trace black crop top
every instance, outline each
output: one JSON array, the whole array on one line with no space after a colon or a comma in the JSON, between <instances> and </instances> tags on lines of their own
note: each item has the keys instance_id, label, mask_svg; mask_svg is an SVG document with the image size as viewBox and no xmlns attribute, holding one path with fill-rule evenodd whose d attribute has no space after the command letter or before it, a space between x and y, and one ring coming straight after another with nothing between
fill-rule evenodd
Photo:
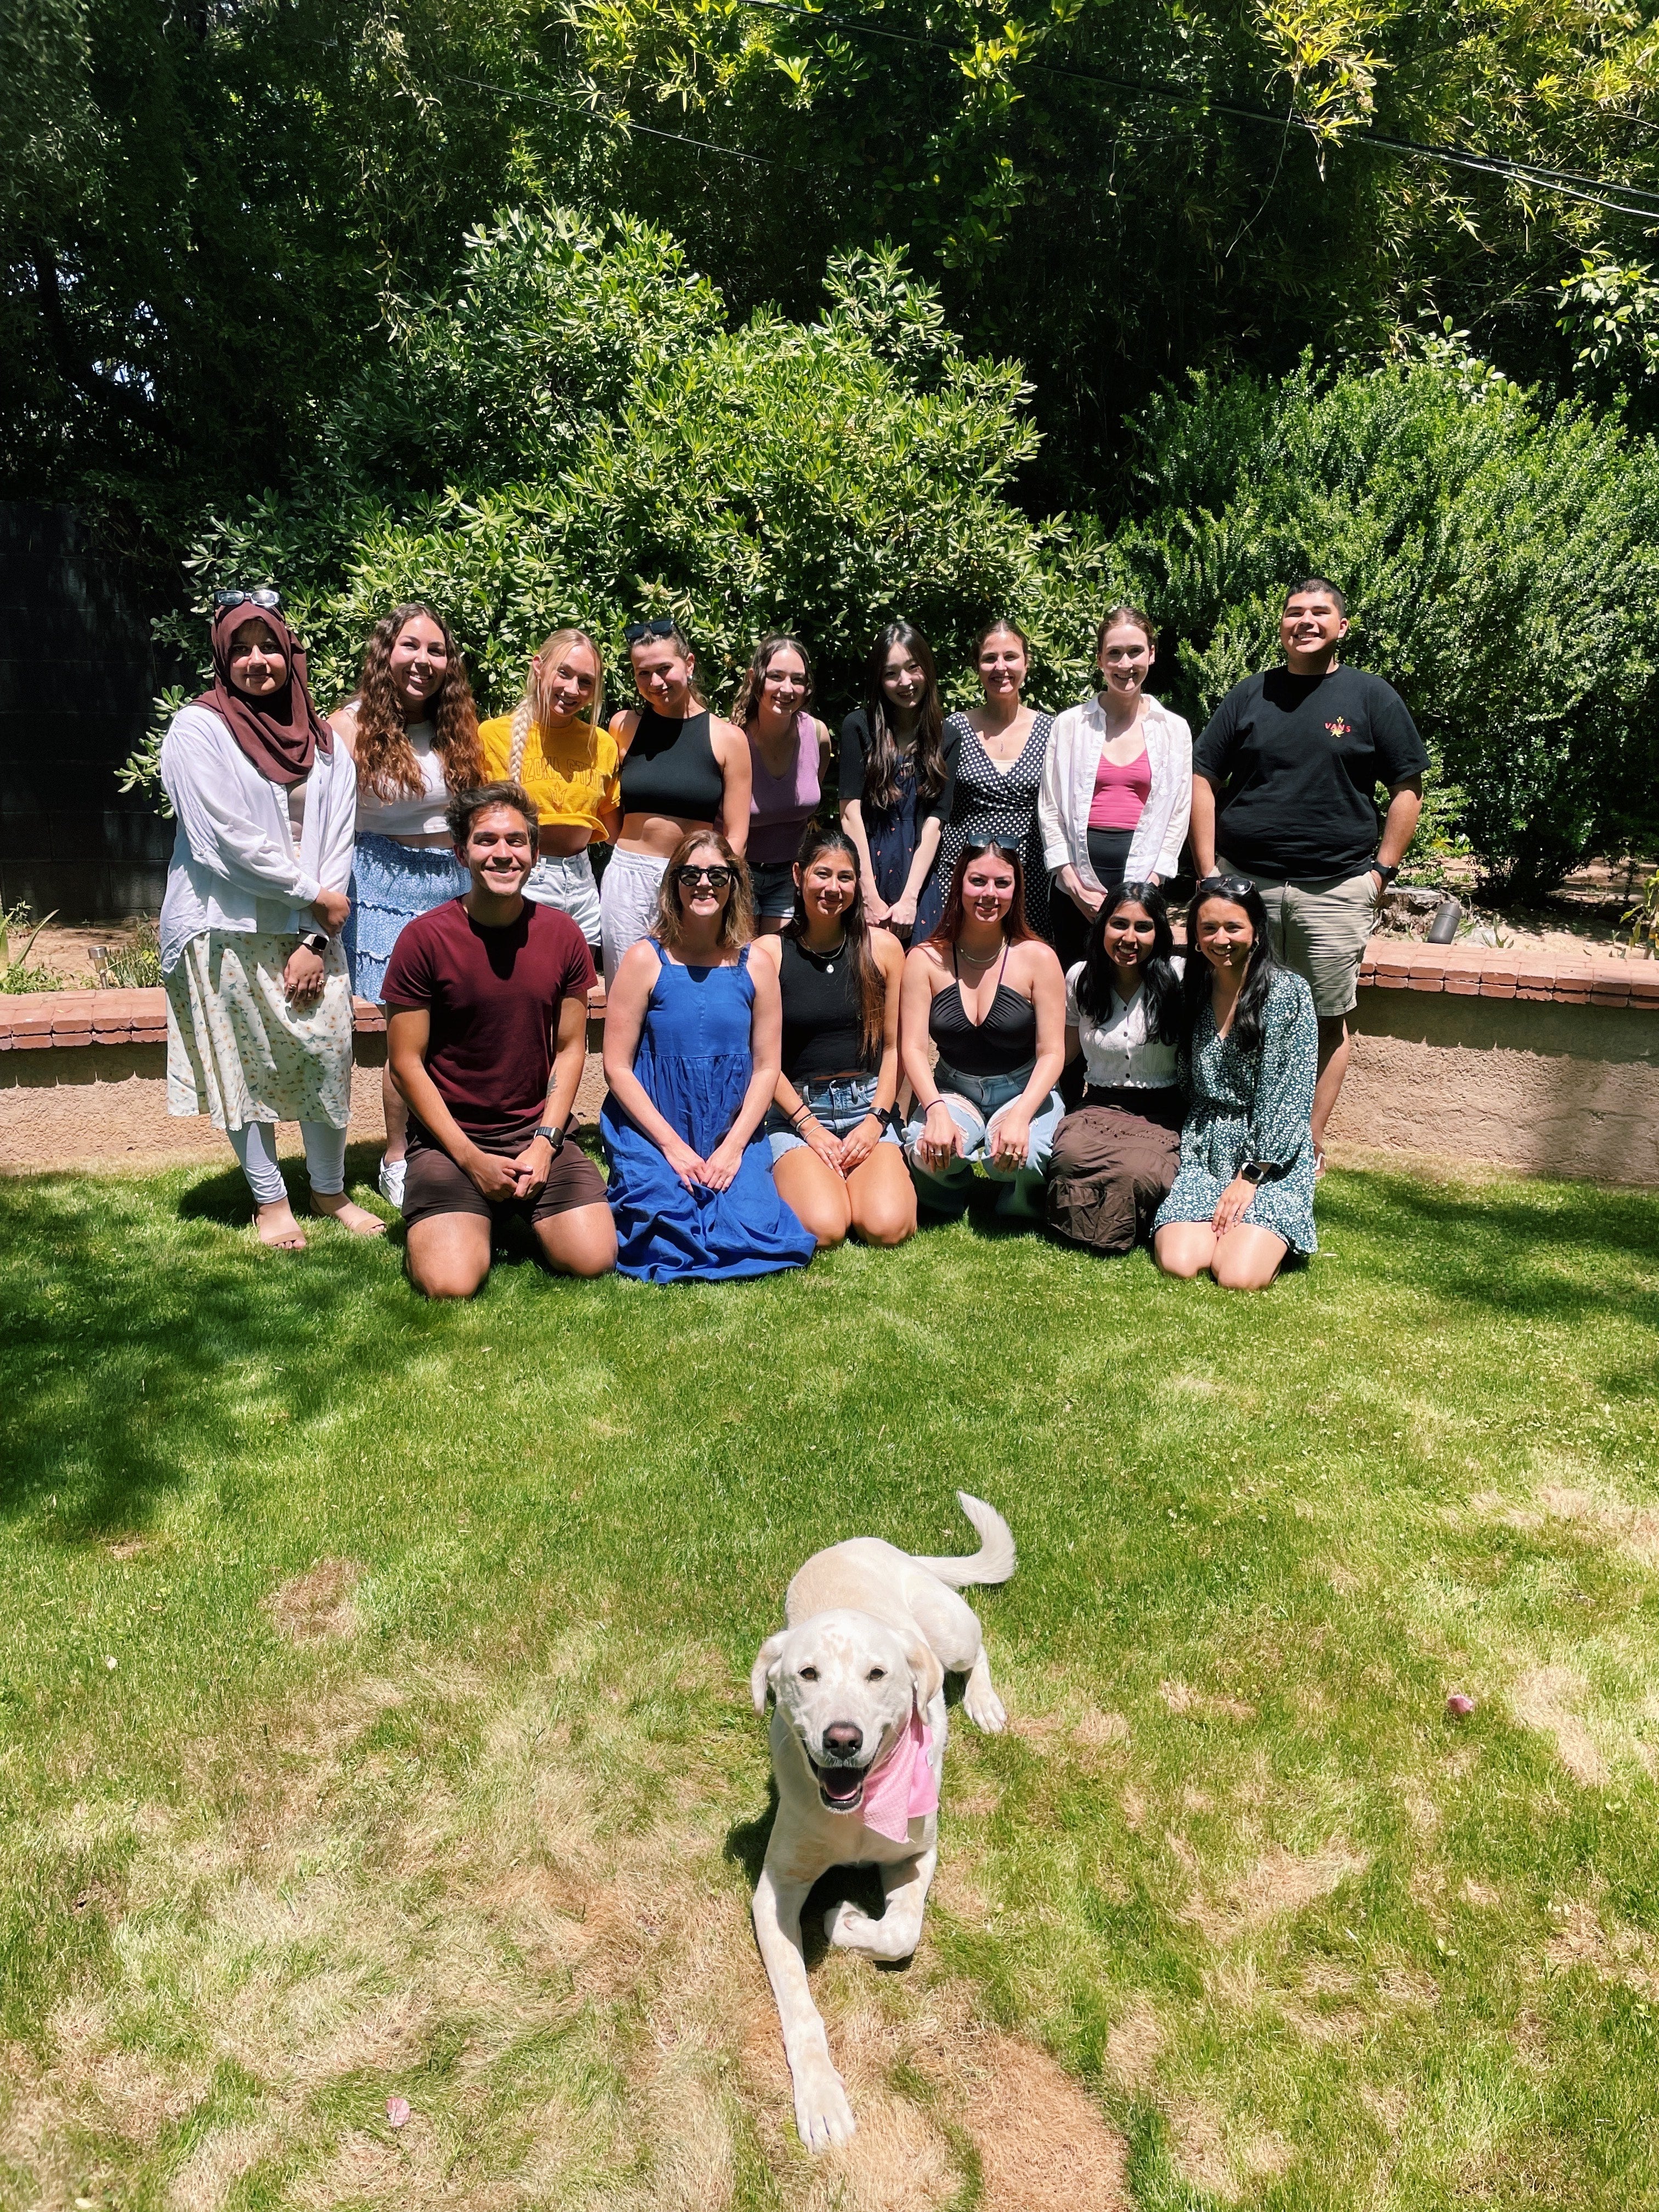
<instances>
[{"instance_id":1,"label":"black crop top","mask_svg":"<svg viewBox=\"0 0 1659 2212\"><path fill-rule=\"evenodd\" d=\"M1030 1065L1036 1057L1036 1016L1033 1004L1000 980L991 1006L981 1023L973 1023L963 1005L958 979L933 998L929 1016L929 1031L942 1062L964 1074L977 1077L1006 1076Z\"/></svg>"},{"instance_id":2,"label":"black crop top","mask_svg":"<svg viewBox=\"0 0 1659 2212\"><path fill-rule=\"evenodd\" d=\"M724 795L724 778L712 746L708 709L681 720L665 718L646 707L620 767L619 781L623 814L647 813L711 824L719 814Z\"/></svg>"},{"instance_id":3,"label":"black crop top","mask_svg":"<svg viewBox=\"0 0 1659 2212\"><path fill-rule=\"evenodd\" d=\"M796 1086L806 1081L865 1067L861 1017L855 967L851 950L830 960L803 951L793 934L787 932L781 938L780 979L782 1018L781 1072Z\"/></svg>"}]
</instances>

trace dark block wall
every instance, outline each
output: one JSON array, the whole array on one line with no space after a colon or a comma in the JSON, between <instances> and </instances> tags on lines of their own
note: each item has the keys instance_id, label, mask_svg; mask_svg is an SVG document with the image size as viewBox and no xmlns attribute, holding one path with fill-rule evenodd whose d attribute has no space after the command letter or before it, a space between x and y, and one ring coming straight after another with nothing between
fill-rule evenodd
<instances>
[{"instance_id":1,"label":"dark block wall","mask_svg":"<svg viewBox=\"0 0 1659 2212\"><path fill-rule=\"evenodd\" d=\"M65 922L107 922L160 908L173 830L146 800L118 792L115 772L145 732L159 679L147 621L118 561L100 552L93 532L67 507L0 501L0 905L27 901L39 917L54 909Z\"/></svg>"}]
</instances>

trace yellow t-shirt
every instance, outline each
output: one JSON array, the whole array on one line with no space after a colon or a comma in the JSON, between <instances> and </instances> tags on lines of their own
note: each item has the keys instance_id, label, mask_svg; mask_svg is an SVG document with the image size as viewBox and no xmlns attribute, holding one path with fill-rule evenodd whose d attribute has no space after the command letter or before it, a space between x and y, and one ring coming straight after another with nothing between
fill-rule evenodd
<instances>
[{"instance_id":1,"label":"yellow t-shirt","mask_svg":"<svg viewBox=\"0 0 1659 2212\"><path fill-rule=\"evenodd\" d=\"M600 817L618 804L620 751L615 740L603 726L593 731L590 745L586 724L577 724L571 732L556 740L550 758L544 750L538 726L532 722L527 734L520 782L535 801L542 824L588 825L593 840L605 838ZM492 780L507 778L512 747L512 716L501 716L481 724L478 733L486 769Z\"/></svg>"}]
</instances>

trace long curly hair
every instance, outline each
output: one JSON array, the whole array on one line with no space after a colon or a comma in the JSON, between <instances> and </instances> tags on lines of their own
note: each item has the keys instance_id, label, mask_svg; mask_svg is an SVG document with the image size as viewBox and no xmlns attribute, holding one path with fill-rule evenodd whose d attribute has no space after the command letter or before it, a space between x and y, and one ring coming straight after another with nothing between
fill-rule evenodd
<instances>
[{"instance_id":1,"label":"long curly hair","mask_svg":"<svg viewBox=\"0 0 1659 2212\"><path fill-rule=\"evenodd\" d=\"M863 898L860 862L852 839L839 824L815 819L808 823L797 853L796 865L804 874L813 860L827 852L843 855L853 866L855 889L853 902L841 917L852 957L859 1000L860 1029L860 1065L872 1069L879 1066L884 1038L885 980L871 948ZM808 925L802 891L798 884L793 915L784 927L799 943L805 940Z\"/></svg>"},{"instance_id":2,"label":"long curly hair","mask_svg":"<svg viewBox=\"0 0 1659 2212\"><path fill-rule=\"evenodd\" d=\"M721 949L738 949L751 941L756 934L752 891L747 865L721 835L711 830L690 831L678 844L665 867L659 894L656 937L667 949L677 950L684 937L684 921L677 872L696 854L713 848L732 876L716 940Z\"/></svg>"},{"instance_id":3,"label":"long curly hair","mask_svg":"<svg viewBox=\"0 0 1659 2212\"><path fill-rule=\"evenodd\" d=\"M761 695L771 659L783 648L792 649L799 656L805 673L805 694L799 713L809 712L814 693L814 672L811 660L805 644L793 635L775 632L763 635L756 646L750 662L741 680L732 707L731 720L740 728L746 728L757 714Z\"/></svg>"},{"instance_id":4,"label":"long curly hair","mask_svg":"<svg viewBox=\"0 0 1659 2212\"><path fill-rule=\"evenodd\" d=\"M447 665L444 683L427 708L434 726L434 746L443 763L446 781L452 793L479 785L486 779L475 702L465 665L448 624L436 611L423 603L405 603L393 608L377 623L366 647L357 685L356 763L359 787L387 801L420 793L422 779L390 674L391 653L409 621L422 616L441 631L447 649Z\"/></svg>"},{"instance_id":5,"label":"long curly hair","mask_svg":"<svg viewBox=\"0 0 1659 2212\"><path fill-rule=\"evenodd\" d=\"M893 709L881 682L890 653L896 645L911 653L924 672L927 684L915 734L915 768L918 797L924 802L936 799L950 778L943 743L944 717L933 653L923 633L902 619L887 624L878 635L866 665L866 705L868 741L865 766L864 804L878 812L896 805L899 794L897 742L892 722Z\"/></svg>"},{"instance_id":6,"label":"long curly hair","mask_svg":"<svg viewBox=\"0 0 1659 2212\"><path fill-rule=\"evenodd\" d=\"M1173 935L1167 902L1160 890L1149 883L1128 878L1109 893L1090 927L1085 964L1077 981L1076 998L1080 1011L1098 1022L1110 1018L1115 977L1114 965L1105 951L1105 928L1109 918L1126 904L1139 904L1154 925L1153 951L1142 966L1143 1003L1147 1035L1170 1047L1181 1042L1183 1018L1181 980L1173 964Z\"/></svg>"},{"instance_id":7,"label":"long curly hair","mask_svg":"<svg viewBox=\"0 0 1659 2212\"><path fill-rule=\"evenodd\" d=\"M1188 1038L1202 1007L1210 1000L1213 973L1198 943L1197 921L1201 907L1214 899L1242 905L1253 926L1253 944L1231 1022L1229 1038L1243 1054L1254 1054L1261 1049L1267 1000L1280 967L1273 952L1268 920L1259 888L1247 879L1218 873L1199 882L1186 915L1189 944L1183 981L1184 1014Z\"/></svg>"},{"instance_id":8,"label":"long curly hair","mask_svg":"<svg viewBox=\"0 0 1659 2212\"><path fill-rule=\"evenodd\" d=\"M596 672L595 687L586 726L591 757L604 707L604 662L596 643L586 631L574 626L557 629L544 641L535 657L546 665L549 657L577 643L586 645L592 656ZM529 732L533 725L544 733L548 724L542 687L527 684L526 694L514 711L510 730L509 780L516 781L521 775Z\"/></svg>"}]
</instances>

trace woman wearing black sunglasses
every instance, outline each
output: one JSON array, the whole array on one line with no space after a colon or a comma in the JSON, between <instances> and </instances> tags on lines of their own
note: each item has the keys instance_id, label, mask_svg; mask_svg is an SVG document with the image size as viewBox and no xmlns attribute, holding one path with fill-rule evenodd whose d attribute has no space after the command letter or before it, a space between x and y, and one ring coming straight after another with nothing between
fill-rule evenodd
<instances>
[{"instance_id":1,"label":"woman wearing black sunglasses","mask_svg":"<svg viewBox=\"0 0 1659 2212\"><path fill-rule=\"evenodd\" d=\"M720 830L739 855L748 836L751 794L750 757L747 737L729 721L713 716L695 690L696 658L673 619L665 617L629 624L624 633L641 708L618 714L610 728L623 756L618 775L622 824L600 886L603 961L607 981L616 975L627 950L653 931L668 857L690 833Z\"/></svg>"},{"instance_id":2,"label":"woman wearing black sunglasses","mask_svg":"<svg viewBox=\"0 0 1659 2212\"><path fill-rule=\"evenodd\" d=\"M610 1089L599 1120L611 1175L607 1191L617 1236L617 1272L654 1282L734 1279L806 1264L817 1241L782 1202L772 1177L770 1146L759 1133L780 1076L782 1013L776 969L749 957L755 928L746 868L727 839L703 830L681 839L667 859L653 934L628 949L608 987L603 1062Z\"/></svg>"}]
</instances>

